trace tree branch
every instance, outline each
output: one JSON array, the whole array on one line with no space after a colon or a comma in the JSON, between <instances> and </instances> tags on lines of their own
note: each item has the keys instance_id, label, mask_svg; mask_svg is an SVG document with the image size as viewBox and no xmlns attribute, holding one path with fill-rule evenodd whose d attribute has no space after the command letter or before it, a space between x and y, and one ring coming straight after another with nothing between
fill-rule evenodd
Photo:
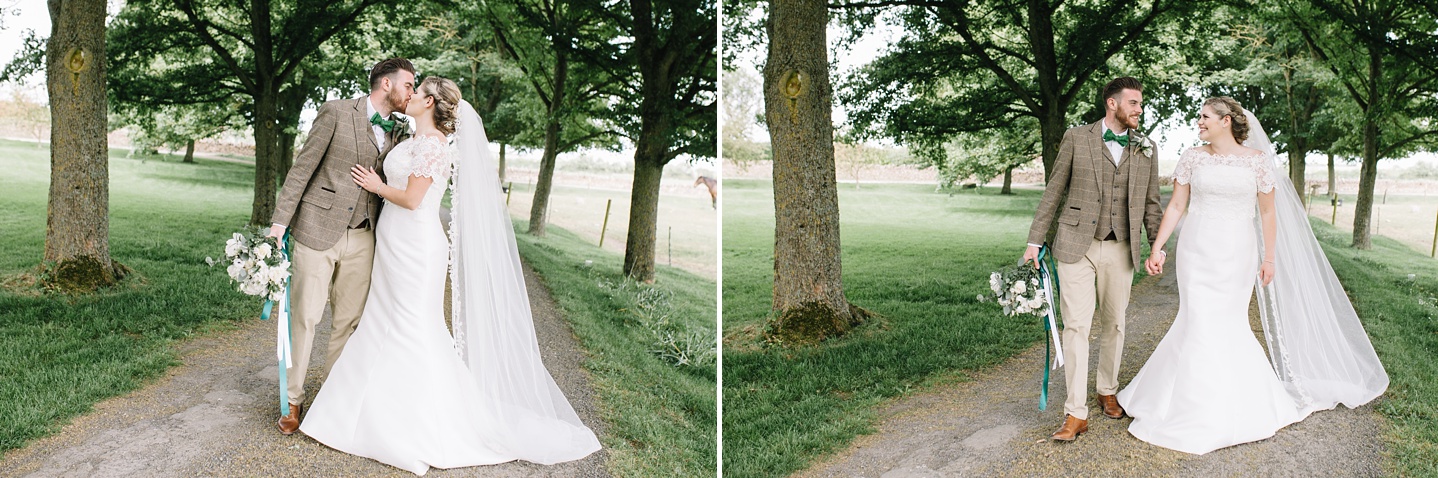
<instances>
[{"instance_id":1,"label":"tree branch","mask_svg":"<svg viewBox=\"0 0 1438 478\"><path fill-rule=\"evenodd\" d=\"M193 31L198 35L205 44L210 46L227 66L236 76L251 95L260 95L259 88L254 79L247 76L250 72L243 70L235 59L203 25L209 22L200 18L196 12L192 0L183 0L176 2L177 7L185 14Z\"/></svg>"},{"instance_id":2,"label":"tree branch","mask_svg":"<svg viewBox=\"0 0 1438 478\"><path fill-rule=\"evenodd\" d=\"M975 55L983 66L993 72L1029 107L1036 111L1042 108L1013 76L981 48L968 28L967 18L961 8L958 13L949 12L955 19L951 21L945 21L944 16L935 12L940 22L953 29L961 36L968 45L968 49L971 54Z\"/></svg>"}]
</instances>

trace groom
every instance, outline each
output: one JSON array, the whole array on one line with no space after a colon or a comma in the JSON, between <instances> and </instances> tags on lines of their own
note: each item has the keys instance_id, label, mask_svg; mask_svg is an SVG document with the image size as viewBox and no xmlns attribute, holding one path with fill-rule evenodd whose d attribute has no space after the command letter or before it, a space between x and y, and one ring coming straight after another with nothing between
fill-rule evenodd
<instances>
[{"instance_id":1,"label":"groom","mask_svg":"<svg viewBox=\"0 0 1438 478\"><path fill-rule=\"evenodd\" d=\"M1051 439L1068 442L1087 431L1089 346L1090 335L1097 308L1099 354L1096 389L1104 416L1119 419L1125 415L1116 398L1126 316L1135 265L1141 262L1140 227L1146 228L1151 245L1161 222L1155 145L1136 131L1142 111L1142 86L1135 78L1123 77L1110 81L1101 91L1106 117L1095 123L1069 129L1064 135L1058 156L1030 229L1024 260L1037 259L1041 245L1052 229L1057 228L1051 243L1060 283L1066 387L1065 422Z\"/></svg>"},{"instance_id":2,"label":"groom","mask_svg":"<svg viewBox=\"0 0 1438 478\"><path fill-rule=\"evenodd\" d=\"M359 322L369 289L375 242L374 231L381 199L355 185L349 170L356 164L381 171L384 158L401 137L392 113L403 112L414 90L415 70L410 61L395 57L379 62L370 72L370 93L367 97L329 101L321 106L306 140L286 178L273 216L272 237L282 237L288 227L295 240L291 255L293 284L290 323L293 365L287 370L289 413L278 420L279 431L288 436L299 428L301 409L305 396L304 385L315 333L327 302L332 306L332 329L327 350L327 369L333 366Z\"/></svg>"}]
</instances>

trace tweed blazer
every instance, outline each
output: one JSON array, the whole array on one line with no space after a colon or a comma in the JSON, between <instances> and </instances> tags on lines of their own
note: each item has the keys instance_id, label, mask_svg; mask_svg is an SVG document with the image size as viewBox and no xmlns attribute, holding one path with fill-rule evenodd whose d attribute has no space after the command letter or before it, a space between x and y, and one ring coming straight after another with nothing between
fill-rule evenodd
<instances>
[{"instance_id":1,"label":"tweed blazer","mask_svg":"<svg viewBox=\"0 0 1438 478\"><path fill-rule=\"evenodd\" d=\"M350 173L351 168L357 164L382 170L383 159L395 145L395 132L388 132L385 145L376 145L367 110L368 97L328 101L322 105L306 140L287 175L279 196L272 221L276 224L285 225L296 240L308 247L318 250L328 250L345 234L362 194L372 194L355 185ZM368 217L377 219L380 199L373 196Z\"/></svg>"},{"instance_id":2,"label":"tweed blazer","mask_svg":"<svg viewBox=\"0 0 1438 478\"><path fill-rule=\"evenodd\" d=\"M1105 128L1101 121L1069 129L1064 135L1055 164L1030 229L1028 242L1040 245L1053 234L1049 242L1056 260L1066 263L1079 262L1095 239L1101 201L1105 200L1107 191L1102 191L1100 174L1108 169L1098 161L1112 161L1112 155L1102 138ZM1158 181L1156 148L1149 148L1152 154L1147 156L1140 145L1144 140L1134 131L1135 137L1123 151L1123 162L1129 162L1128 197L1129 240L1133 263L1137 267L1141 262L1140 227L1146 229L1150 245L1155 240L1162 216Z\"/></svg>"}]
</instances>

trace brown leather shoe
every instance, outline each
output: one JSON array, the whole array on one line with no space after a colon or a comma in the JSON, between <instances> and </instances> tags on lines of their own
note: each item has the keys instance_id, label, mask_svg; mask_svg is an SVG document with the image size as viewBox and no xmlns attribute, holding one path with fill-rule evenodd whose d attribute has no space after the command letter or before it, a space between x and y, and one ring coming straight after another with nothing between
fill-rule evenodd
<instances>
[{"instance_id":1,"label":"brown leather shoe","mask_svg":"<svg viewBox=\"0 0 1438 478\"><path fill-rule=\"evenodd\" d=\"M1102 409L1105 416L1112 419L1120 419L1125 416L1125 412L1118 402L1115 395L1098 395L1098 402Z\"/></svg>"},{"instance_id":2,"label":"brown leather shoe","mask_svg":"<svg viewBox=\"0 0 1438 478\"><path fill-rule=\"evenodd\" d=\"M302 405L290 404L290 414L281 417L277 422L280 432L284 435L291 435L300 427L300 415L302 411Z\"/></svg>"},{"instance_id":3,"label":"brown leather shoe","mask_svg":"<svg viewBox=\"0 0 1438 478\"><path fill-rule=\"evenodd\" d=\"M1089 429L1086 420L1076 418L1071 415L1066 415L1064 424L1058 431L1051 436L1051 439L1059 441L1072 441L1076 439L1079 434L1084 433Z\"/></svg>"}]
</instances>

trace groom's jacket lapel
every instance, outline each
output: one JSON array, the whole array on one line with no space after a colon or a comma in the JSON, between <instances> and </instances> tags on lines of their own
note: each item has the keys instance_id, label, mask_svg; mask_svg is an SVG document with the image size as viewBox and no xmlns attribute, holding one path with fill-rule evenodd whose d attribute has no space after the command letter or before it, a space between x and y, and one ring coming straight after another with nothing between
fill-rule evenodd
<instances>
[{"instance_id":1,"label":"groom's jacket lapel","mask_svg":"<svg viewBox=\"0 0 1438 478\"><path fill-rule=\"evenodd\" d=\"M1089 160L1086 164L1092 171L1094 179L1095 185L1103 185L1104 182L1100 176L1105 169L1104 165L1100 164L1099 161L1108 161L1111 165L1113 161L1112 155L1103 138L1104 127L1101 120L1093 124L1090 133L1090 151ZM1099 197L1092 198L1096 202L1102 199L1102 191L1098 191Z\"/></svg>"},{"instance_id":2,"label":"groom's jacket lapel","mask_svg":"<svg viewBox=\"0 0 1438 478\"><path fill-rule=\"evenodd\" d=\"M377 144L376 145L371 122L365 114L368 110L365 103L368 99L363 97L354 103L353 108L353 113L351 117L351 123L356 140L364 139L364 143L369 144L377 154L382 146Z\"/></svg>"},{"instance_id":3,"label":"groom's jacket lapel","mask_svg":"<svg viewBox=\"0 0 1438 478\"><path fill-rule=\"evenodd\" d=\"M355 207L363 207L362 194L369 194L355 185L348 172L355 164L376 167L379 151L375 144L365 105L366 97L335 100L322 105L304 144L299 151L282 189L276 205L273 222L288 226L296 240L315 250L327 250L346 232L357 212ZM372 210L380 201L372 199L369 203ZM372 220L377 218L376 210L369 215Z\"/></svg>"}]
</instances>

